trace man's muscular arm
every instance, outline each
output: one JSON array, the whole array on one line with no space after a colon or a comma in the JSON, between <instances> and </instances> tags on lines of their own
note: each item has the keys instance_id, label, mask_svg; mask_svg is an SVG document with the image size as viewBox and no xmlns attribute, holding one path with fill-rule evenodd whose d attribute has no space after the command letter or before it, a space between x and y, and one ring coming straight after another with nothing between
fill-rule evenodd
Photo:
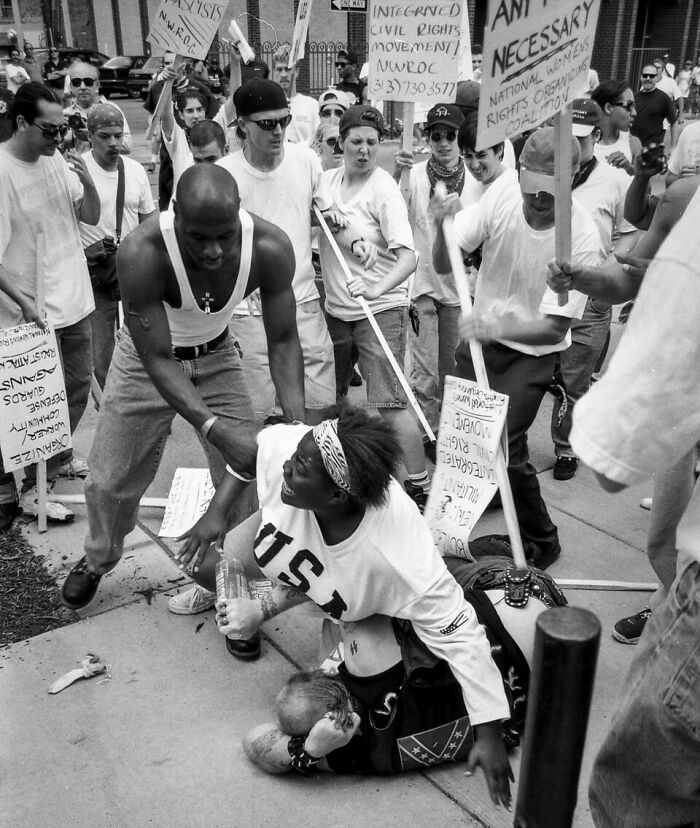
<instances>
[{"instance_id":1,"label":"man's muscular arm","mask_svg":"<svg viewBox=\"0 0 700 828\"><path fill-rule=\"evenodd\" d=\"M213 415L172 354L172 340L163 300L166 280L166 253L161 247L158 220L155 216L142 224L126 237L120 246L118 254L119 283L127 325L140 358L155 387L171 407L198 430ZM253 440L249 446L224 419L218 419L210 429L208 438L222 453L227 463L239 471L254 470L256 448Z\"/></svg>"},{"instance_id":2,"label":"man's muscular arm","mask_svg":"<svg viewBox=\"0 0 700 828\"><path fill-rule=\"evenodd\" d=\"M255 218L254 260L255 284L249 283L249 288L259 287L260 291L263 321L267 339L270 371L284 415L290 420L305 420L303 357L296 326L296 304L292 283L295 267L294 253L289 237L269 223Z\"/></svg>"}]
</instances>

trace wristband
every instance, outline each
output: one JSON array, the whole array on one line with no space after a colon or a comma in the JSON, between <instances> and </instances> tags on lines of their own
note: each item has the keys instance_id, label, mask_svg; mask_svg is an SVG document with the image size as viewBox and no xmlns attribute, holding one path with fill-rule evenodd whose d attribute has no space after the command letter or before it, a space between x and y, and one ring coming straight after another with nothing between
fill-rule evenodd
<instances>
[{"instance_id":1,"label":"wristband","mask_svg":"<svg viewBox=\"0 0 700 828\"><path fill-rule=\"evenodd\" d=\"M225 468L226 472L235 478L246 483L251 483L256 479L254 475L250 477L245 477L239 473L234 470L231 466L227 464Z\"/></svg>"},{"instance_id":2,"label":"wristband","mask_svg":"<svg viewBox=\"0 0 700 828\"><path fill-rule=\"evenodd\" d=\"M218 416L211 416L201 425L199 430L201 435L203 439L208 439L208 435L213 425L218 420Z\"/></svg>"},{"instance_id":3,"label":"wristband","mask_svg":"<svg viewBox=\"0 0 700 828\"><path fill-rule=\"evenodd\" d=\"M354 256L354 247L357 243L365 241L363 237L358 237L351 242L350 247L351 252Z\"/></svg>"},{"instance_id":4,"label":"wristband","mask_svg":"<svg viewBox=\"0 0 700 828\"><path fill-rule=\"evenodd\" d=\"M287 747L290 758L291 767L298 772L305 776L314 768L318 765L321 757L314 757L306 751L304 747L306 736L297 736L289 739Z\"/></svg>"}]
</instances>

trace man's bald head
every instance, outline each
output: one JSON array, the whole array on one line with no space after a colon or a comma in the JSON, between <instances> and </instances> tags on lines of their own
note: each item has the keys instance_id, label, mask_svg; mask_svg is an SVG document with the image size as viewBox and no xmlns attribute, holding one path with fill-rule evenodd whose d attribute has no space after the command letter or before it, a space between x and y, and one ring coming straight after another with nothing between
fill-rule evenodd
<instances>
[{"instance_id":1,"label":"man's bald head","mask_svg":"<svg viewBox=\"0 0 700 828\"><path fill-rule=\"evenodd\" d=\"M97 68L91 64L83 61L77 61L70 65L68 72L70 78L83 77L91 77L96 79L99 78L99 73Z\"/></svg>"},{"instance_id":2,"label":"man's bald head","mask_svg":"<svg viewBox=\"0 0 700 828\"><path fill-rule=\"evenodd\" d=\"M206 214L219 221L228 219L235 220L238 214L240 203L237 185L233 177L226 169L215 164L198 164L187 169L181 176L178 182L175 199L177 216L183 219L187 219Z\"/></svg>"}]
</instances>

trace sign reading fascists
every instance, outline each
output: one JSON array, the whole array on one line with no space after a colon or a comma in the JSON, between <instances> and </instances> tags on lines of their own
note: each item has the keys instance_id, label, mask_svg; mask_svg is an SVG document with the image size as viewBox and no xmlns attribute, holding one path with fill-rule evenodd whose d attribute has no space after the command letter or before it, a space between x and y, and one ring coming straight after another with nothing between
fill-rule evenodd
<instances>
[{"instance_id":1,"label":"sign reading fascists","mask_svg":"<svg viewBox=\"0 0 700 828\"><path fill-rule=\"evenodd\" d=\"M507 414L508 396L485 389L468 380L447 376L445 380L437 447L437 461L424 514L433 534L435 544L442 555L452 555L472 559L468 546L470 534L496 490L495 458Z\"/></svg>"},{"instance_id":2,"label":"sign reading fascists","mask_svg":"<svg viewBox=\"0 0 700 828\"><path fill-rule=\"evenodd\" d=\"M412 2L408 0L372 0L369 15L369 98L410 102L447 101L455 99L461 49L463 10L462 2Z\"/></svg>"},{"instance_id":3,"label":"sign reading fascists","mask_svg":"<svg viewBox=\"0 0 700 828\"><path fill-rule=\"evenodd\" d=\"M0 331L0 405L2 409L0 420L0 446L6 471L14 471L30 464L45 460L71 447L71 435L63 374L55 334L49 324L43 331L32 323L18 326Z\"/></svg>"},{"instance_id":4,"label":"sign reading fascists","mask_svg":"<svg viewBox=\"0 0 700 828\"><path fill-rule=\"evenodd\" d=\"M151 43L154 50L173 53L196 59L206 59L209 49L229 5L229 0L162 0L153 19L147 40Z\"/></svg>"},{"instance_id":5,"label":"sign reading fascists","mask_svg":"<svg viewBox=\"0 0 700 828\"><path fill-rule=\"evenodd\" d=\"M599 0L505 0L490 3L484 39L477 149L483 149L537 126L560 111L586 88L600 4Z\"/></svg>"}]
</instances>

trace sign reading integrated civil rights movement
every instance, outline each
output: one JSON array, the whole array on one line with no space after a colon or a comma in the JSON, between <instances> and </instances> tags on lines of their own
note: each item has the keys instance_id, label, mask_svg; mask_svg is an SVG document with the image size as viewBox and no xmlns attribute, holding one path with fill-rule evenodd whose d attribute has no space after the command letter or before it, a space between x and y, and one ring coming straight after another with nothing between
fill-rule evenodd
<instances>
[{"instance_id":1,"label":"sign reading integrated civil rights movement","mask_svg":"<svg viewBox=\"0 0 700 828\"><path fill-rule=\"evenodd\" d=\"M72 446L67 401L61 364L54 330L48 325L43 331L33 324L25 324L0 331L0 405L2 412L0 419L0 444L5 470L12 471L20 469L27 465L44 461Z\"/></svg>"},{"instance_id":2,"label":"sign reading integrated civil rights movement","mask_svg":"<svg viewBox=\"0 0 700 828\"><path fill-rule=\"evenodd\" d=\"M463 3L446 0L434 2L412 2L408 0L372 0L369 12L369 98L409 102L448 101L455 99L464 24Z\"/></svg>"},{"instance_id":3,"label":"sign reading integrated civil rights movement","mask_svg":"<svg viewBox=\"0 0 700 828\"><path fill-rule=\"evenodd\" d=\"M495 458L506 418L508 399L506 395L479 387L477 383L448 375L445 380L444 393L437 444L437 461L425 512L426 519L433 532L435 544L442 555L453 555L472 559L467 545L470 534L496 490Z\"/></svg>"},{"instance_id":4,"label":"sign reading integrated civil rights movement","mask_svg":"<svg viewBox=\"0 0 700 828\"><path fill-rule=\"evenodd\" d=\"M224 18L230 0L163 0L156 12L147 38L155 51L169 52L196 59L205 59L215 35Z\"/></svg>"},{"instance_id":5,"label":"sign reading integrated civil rights movement","mask_svg":"<svg viewBox=\"0 0 700 828\"><path fill-rule=\"evenodd\" d=\"M560 111L586 88L600 4L599 0L495 0L490 3L484 38L477 148L485 148L537 126Z\"/></svg>"}]
</instances>

